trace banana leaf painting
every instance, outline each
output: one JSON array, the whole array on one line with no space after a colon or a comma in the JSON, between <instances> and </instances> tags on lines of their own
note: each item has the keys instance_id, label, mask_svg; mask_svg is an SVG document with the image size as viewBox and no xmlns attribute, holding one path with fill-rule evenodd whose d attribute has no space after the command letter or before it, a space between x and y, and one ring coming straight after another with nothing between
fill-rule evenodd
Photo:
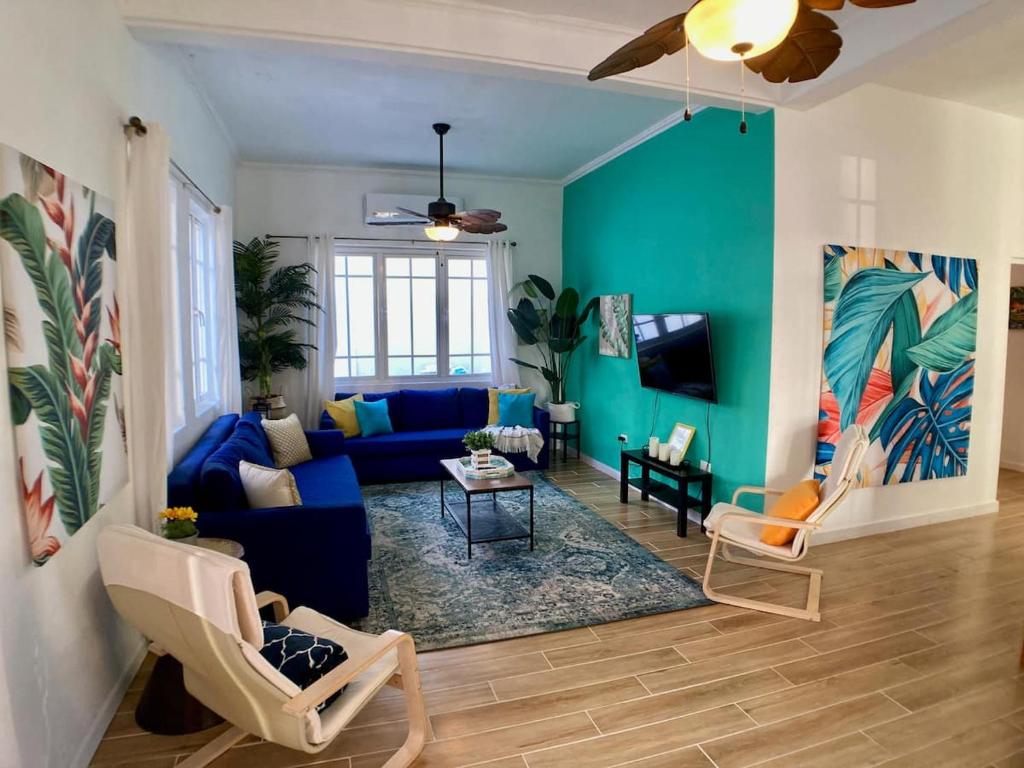
<instances>
[{"instance_id":1,"label":"banana leaf painting","mask_svg":"<svg viewBox=\"0 0 1024 768\"><path fill-rule=\"evenodd\" d=\"M601 295L599 305L599 354L612 357L629 358L631 353L632 332L631 321L631 294Z\"/></svg>"},{"instance_id":2,"label":"banana leaf painting","mask_svg":"<svg viewBox=\"0 0 1024 768\"><path fill-rule=\"evenodd\" d=\"M112 203L58 171L12 149L0 146L0 262L9 395L16 443L24 524L31 558L38 566L46 562L127 483L127 459L123 428L120 313L116 296L116 250Z\"/></svg>"},{"instance_id":3,"label":"banana leaf painting","mask_svg":"<svg viewBox=\"0 0 1024 768\"><path fill-rule=\"evenodd\" d=\"M918 253L829 245L824 248L824 354L817 443L816 476L826 477L841 432L856 422L869 431L871 443L861 471L864 485L883 485L963 476L967 473L975 366L978 295L978 269L976 260Z\"/></svg>"}]
</instances>

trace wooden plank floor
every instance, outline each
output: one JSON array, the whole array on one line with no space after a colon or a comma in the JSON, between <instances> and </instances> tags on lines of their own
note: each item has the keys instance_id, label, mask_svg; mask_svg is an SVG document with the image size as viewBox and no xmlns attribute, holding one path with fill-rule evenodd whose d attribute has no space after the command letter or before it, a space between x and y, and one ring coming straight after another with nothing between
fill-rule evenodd
<instances>
[{"instance_id":1,"label":"wooden plank floor","mask_svg":"<svg viewBox=\"0 0 1024 768\"><path fill-rule=\"evenodd\" d=\"M807 560L825 569L820 625L718 605L556 633L419 655L433 734L417 766L503 768L697 768L786 767L855 768L859 766L1001 768L1024 765L1024 683L1020 663L1024 609L1024 474L1005 472L1000 475L1000 514L816 547ZM405 736L401 700L388 690L364 711L355 723L321 754L310 756L252 740L231 750L214 763L215 768L373 768L382 764ZM558 484L675 566L699 580L708 542L693 526L687 539L676 538L672 514L654 504L617 502L617 483L580 462L568 462L549 473ZM184 737L158 737L138 731L131 714L150 665L144 663L92 761L94 767L170 768L219 731ZM734 592L797 604L804 598L798 577L723 563L718 578Z\"/></svg>"}]
</instances>

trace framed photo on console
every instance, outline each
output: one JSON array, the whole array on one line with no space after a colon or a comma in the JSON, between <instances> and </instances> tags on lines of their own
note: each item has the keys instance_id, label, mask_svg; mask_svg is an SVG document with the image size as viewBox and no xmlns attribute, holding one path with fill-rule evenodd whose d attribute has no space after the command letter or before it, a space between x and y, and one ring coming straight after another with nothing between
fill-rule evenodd
<instances>
[{"instance_id":1,"label":"framed photo on console","mask_svg":"<svg viewBox=\"0 0 1024 768\"><path fill-rule=\"evenodd\" d=\"M680 459L685 458L687 450L696 432L696 428L677 421L674 427L668 441L672 451L679 451Z\"/></svg>"}]
</instances>

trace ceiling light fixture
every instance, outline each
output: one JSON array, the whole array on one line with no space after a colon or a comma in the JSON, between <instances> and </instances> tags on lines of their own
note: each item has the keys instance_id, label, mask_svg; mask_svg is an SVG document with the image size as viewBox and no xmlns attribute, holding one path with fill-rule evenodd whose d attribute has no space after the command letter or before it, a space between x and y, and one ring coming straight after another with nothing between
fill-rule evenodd
<instances>
[{"instance_id":1,"label":"ceiling light fixture","mask_svg":"<svg viewBox=\"0 0 1024 768\"><path fill-rule=\"evenodd\" d=\"M800 0L700 0L686 15L684 24L687 38L703 56L720 61L738 61L763 54L777 47L786 38L796 19Z\"/></svg>"},{"instance_id":2,"label":"ceiling light fixture","mask_svg":"<svg viewBox=\"0 0 1024 768\"><path fill-rule=\"evenodd\" d=\"M458 237L460 230L450 225L438 225L432 224L425 227L424 232L427 237L432 241L445 242L449 242L454 240Z\"/></svg>"}]
</instances>

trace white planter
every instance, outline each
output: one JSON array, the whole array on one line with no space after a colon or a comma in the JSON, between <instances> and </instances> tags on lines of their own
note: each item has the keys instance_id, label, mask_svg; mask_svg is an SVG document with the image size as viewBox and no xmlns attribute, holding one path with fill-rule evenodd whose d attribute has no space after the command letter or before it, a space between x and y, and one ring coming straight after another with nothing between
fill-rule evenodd
<instances>
[{"instance_id":1,"label":"white planter","mask_svg":"<svg viewBox=\"0 0 1024 768\"><path fill-rule=\"evenodd\" d=\"M577 402L555 403L549 402L547 406L552 421L563 423L574 422L576 419L576 411L581 405Z\"/></svg>"},{"instance_id":2,"label":"white planter","mask_svg":"<svg viewBox=\"0 0 1024 768\"><path fill-rule=\"evenodd\" d=\"M471 461L473 469L489 468L491 465L491 450L489 449L471 451Z\"/></svg>"}]
</instances>

